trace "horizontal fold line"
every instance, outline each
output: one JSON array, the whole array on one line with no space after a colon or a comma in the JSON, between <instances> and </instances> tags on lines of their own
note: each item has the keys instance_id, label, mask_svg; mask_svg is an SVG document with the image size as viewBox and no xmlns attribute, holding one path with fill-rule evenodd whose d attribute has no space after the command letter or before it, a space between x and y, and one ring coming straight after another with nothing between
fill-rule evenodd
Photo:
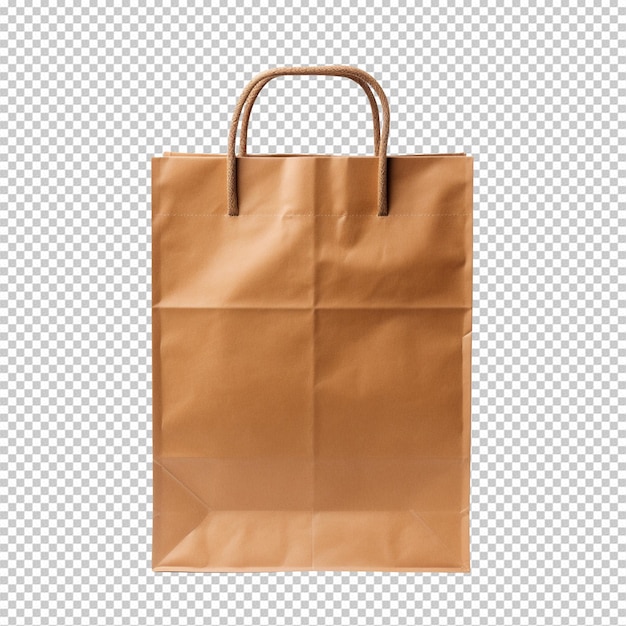
<instances>
[{"instance_id":1,"label":"horizontal fold line","mask_svg":"<svg viewBox=\"0 0 626 626\"><path fill-rule=\"evenodd\" d=\"M317 508L311 511L311 508L289 508L291 509L273 507L268 509L250 508L212 508L207 510L207 515L223 513L256 512L277 512L292 513L321 514L336 513L340 514L355 513L405 513L414 516L413 509L394 509L390 508L370 509L357 508L341 509L336 508L324 509ZM466 508L462 509L418 509L423 513L447 513L451 516L462 515L466 513L469 509Z\"/></svg>"},{"instance_id":2,"label":"horizontal fold line","mask_svg":"<svg viewBox=\"0 0 626 626\"><path fill-rule=\"evenodd\" d=\"M331 306L317 305L293 306L237 305L169 305L153 304L152 309L238 309L243 310L248 309L267 310L307 310L316 309L331 310L335 309L340 310L444 310L442 309L470 311L473 306L425 306L417 305L395 306Z\"/></svg>"},{"instance_id":3,"label":"horizontal fold line","mask_svg":"<svg viewBox=\"0 0 626 626\"><path fill-rule=\"evenodd\" d=\"M194 461L218 461L222 460L247 462L263 460L269 463L275 462L280 463L291 461L323 462L327 461L348 463L353 462L357 463L365 461L403 463L440 462L463 462L470 461L470 456L445 457L437 456L402 457L394 456L383 457L373 456L360 456L356 457L350 456L321 456L317 455L314 460L310 456L283 456L279 457L255 456L247 456L243 457L233 456L193 456L189 457L181 456L162 456L154 457L155 463L165 462L169 460Z\"/></svg>"}]
</instances>

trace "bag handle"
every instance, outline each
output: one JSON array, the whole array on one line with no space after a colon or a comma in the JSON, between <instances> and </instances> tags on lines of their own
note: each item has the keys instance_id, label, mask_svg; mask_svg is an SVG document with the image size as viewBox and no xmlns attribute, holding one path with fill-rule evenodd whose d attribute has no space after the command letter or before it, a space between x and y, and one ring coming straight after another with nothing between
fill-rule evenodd
<instances>
[{"instance_id":1,"label":"bag handle","mask_svg":"<svg viewBox=\"0 0 626 626\"><path fill-rule=\"evenodd\" d=\"M381 102L383 115L383 126L381 132L378 157L379 161L378 174L378 216L388 216L387 179L387 148L389 132L390 115L388 101L383 89L373 77L366 72L352 66L336 65L323 66L284 67L271 69L262 72L252 79L245 88L240 97L233 113L228 139L227 166L227 193L228 215L233 216L239 216L239 210L237 194L236 141L237 131L242 110L255 86L277 76L300 75L321 75L325 76L358 77L368 84L377 94Z\"/></svg>"},{"instance_id":2,"label":"bag handle","mask_svg":"<svg viewBox=\"0 0 626 626\"><path fill-rule=\"evenodd\" d=\"M254 105L258 96L262 90L273 77L271 77L258 82L249 95L242 114L240 131L239 156L247 156L248 131L250 116ZM380 115L377 102L368 83L357 75L346 75L359 85L364 91L369 101L371 109L374 131L374 150L375 156L379 156L380 136Z\"/></svg>"}]
</instances>

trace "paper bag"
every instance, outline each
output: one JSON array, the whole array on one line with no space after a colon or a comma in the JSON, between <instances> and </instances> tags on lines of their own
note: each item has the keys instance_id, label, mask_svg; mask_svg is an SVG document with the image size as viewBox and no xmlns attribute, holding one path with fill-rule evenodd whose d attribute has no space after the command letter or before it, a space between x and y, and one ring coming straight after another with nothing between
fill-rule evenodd
<instances>
[{"instance_id":1,"label":"paper bag","mask_svg":"<svg viewBox=\"0 0 626 626\"><path fill-rule=\"evenodd\" d=\"M388 156L389 110L384 92L368 73L346 66L279 68L260 74L247 86L236 106L225 155L168 154L152 160L153 330L153 441L154 465L153 569L161 571L266 571L289 570L469 571L470 370L472 313L472 157L464 154ZM373 107L374 156L282 155L246 155L245 134L251 106L263 85L274 76L294 74L344 76L362 85ZM244 108L240 153L236 154L236 132ZM382 128L377 104L372 89L381 102Z\"/></svg>"}]
</instances>

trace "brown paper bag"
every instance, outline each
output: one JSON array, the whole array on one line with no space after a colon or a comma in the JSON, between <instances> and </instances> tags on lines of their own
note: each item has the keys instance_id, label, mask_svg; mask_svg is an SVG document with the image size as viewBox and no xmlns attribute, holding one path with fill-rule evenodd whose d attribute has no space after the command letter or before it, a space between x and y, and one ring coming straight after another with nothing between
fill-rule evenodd
<instances>
[{"instance_id":1,"label":"brown paper bag","mask_svg":"<svg viewBox=\"0 0 626 626\"><path fill-rule=\"evenodd\" d=\"M235 109L226 155L166 155L152 160L154 491L153 570L164 571L374 570L391 571L469 571L470 368L472 308L472 157L465 154L386 156L390 113L385 95L371 75L348 66L280 68L260 74L246 87ZM317 74L349 77L364 87L374 112L375 156L245 155L245 133L250 106L267 80L281 74ZM245 105L240 154L235 157L236 130ZM378 107L371 88L381 100L383 123L378 125Z\"/></svg>"}]
</instances>

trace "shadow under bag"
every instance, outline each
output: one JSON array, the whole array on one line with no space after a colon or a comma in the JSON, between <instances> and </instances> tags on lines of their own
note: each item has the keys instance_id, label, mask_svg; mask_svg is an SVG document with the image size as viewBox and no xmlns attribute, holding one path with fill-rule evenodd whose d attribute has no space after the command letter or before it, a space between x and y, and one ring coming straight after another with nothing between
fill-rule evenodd
<instances>
[{"instance_id":1,"label":"shadow under bag","mask_svg":"<svg viewBox=\"0 0 626 626\"><path fill-rule=\"evenodd\" d=\"M388 156L389 108L384 92L370 74L349 66L283 67L261 73L248 84L235 107L226 154L168 154L152 159L153 419L154 482L153 569L161 571L267 571L296 570L469 571L470 387L472 308L472 211L473 157L464 154ZM360 84L373 108L374 156L288 155L248 155L245 148L248 120L255 98L270 79L284 75L344 76ZM236 154L236 136L241 121L241 148Z\"/></svg>"}]
</instances>

